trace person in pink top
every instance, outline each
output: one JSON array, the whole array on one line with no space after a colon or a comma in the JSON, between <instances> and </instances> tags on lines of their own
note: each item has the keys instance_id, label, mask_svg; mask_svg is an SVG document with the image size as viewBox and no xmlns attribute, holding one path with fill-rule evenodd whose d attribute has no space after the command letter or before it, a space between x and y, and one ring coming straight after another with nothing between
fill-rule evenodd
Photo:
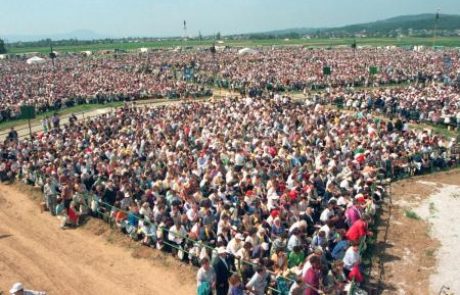
<instances>
[{"instance_id":1,"label":"person in pink top","mask_svg":"<svg viewBox=\"0 0 460 295\"><path fill-rule=\"evenodd\" d=\"M356 201L353 201L353 204L350 203L349 207L346 210L345 215L347 222L348 226L350 226L351 227L355 222L361 218L361 213L359 209L356 205Z\"/></svg>"},{"instance_id":2,"label":"person in pink top","mask_svg":"<svg viewBox=\"0 0 460 295\"><path fill-rule=\"evenodd\" d=\"M311 256L309 261L311 265L311 266L306 272L304 277L304 281L307 285L305 295L319 295L318 291L320 287L321 267L320 259L318 256L314 255L315 256Z\"/></svg>"}]
</instances>

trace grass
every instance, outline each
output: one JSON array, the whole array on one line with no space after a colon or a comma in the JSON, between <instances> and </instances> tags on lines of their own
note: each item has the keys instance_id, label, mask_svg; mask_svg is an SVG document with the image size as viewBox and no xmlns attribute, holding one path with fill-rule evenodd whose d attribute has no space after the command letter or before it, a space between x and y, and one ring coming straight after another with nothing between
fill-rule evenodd
<instances>
[{"instance_id":1,"label":"grass","mask_svg":"<svg viewBox=\"0 0 460 295\"><path fill-rule=\"evenodd\" d=\"M204 47L210 47L214 42L214 40L190 40L171 39L165 40L142 42L124 42L118 41L111 43L100 43L85 45L77 45L57 46L53 47L55 51L62 52L76 52L88 50L94 51L118 49L127 50L133 50L144 47L156 49L167 48L173 48L179 46ZM224 45L239 47L280 46L296 46L315 47L350 46L355 38L320 38L318 39L291 39L287 40L281 39L232 40L225 40ZM409 46L416 45L433 46L433 39L430 37L406 37L402 38L361 38L357 39L357 46L387 46L391 45L398 46ZM31 52L45 53L49 53L49 47L24 47L16 46L7 48L9 53L16 54ZM460 38L456 37L438 37L436 40L436 46L453 47L460 47Z\"/></svg>"},{"instance_id":2,"label":"grass","mask_svg":"<svg viewBox=\"0 0 460 295\"><path fill-rule=\"evenodd\" d=\"M442 136L448 138L456 138L459 134L459 132L454 130L448 130L446 126L444 125L439 124L435 124L424 122L425 123L415 124L411 124L411 127L418 130L431 129L434 134Z\"/></svg>"},{"instance_id":3,"label":"grass","mask_svg":"<svg viewBox=\"0 0 460 295\"><path fill-rule=\"evenodd\" d=\"M101 108L114 107L122 106L124 102L112 102L104 104L84 104L62 109L57 111L50 111L37 115L36 118L31 120L31 125L35 125L41 121L45 116L51 116L57 112L61 116L68 114L74 113L85 112ZM13 120L0 123L0 131L6 130L16 126L25 125L27 124L28 119L16 119L18 120ZM28 128L26 125L24 128Z\"/></svg>"},{"instance_id":4,"label":"grass","mask_svg":"<svg viewBox=\"0 0 460 295\"><path fill-rule=\"evenodd\" d=\"M408 218L416 220L420 220L422 218L414 212L415 211L409 210L405 210L405 216Z\"/></svg>"}]
</instances>

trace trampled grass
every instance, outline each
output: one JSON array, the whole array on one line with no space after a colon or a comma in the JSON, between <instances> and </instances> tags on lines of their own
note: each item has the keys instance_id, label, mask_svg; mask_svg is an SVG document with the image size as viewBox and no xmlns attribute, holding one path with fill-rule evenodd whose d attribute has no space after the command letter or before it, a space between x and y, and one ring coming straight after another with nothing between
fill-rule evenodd
<instances>
[{"instance_id":1,"label":"trampled grass","mask_svg":"<svg viewBox=\"0 0 460 295\"><path fill-rule=\"evenodd\" d=\"M51 117L54 113L58 113L60 116L68 114L75 113L85 112L102 108L115 107L122 106L124 102L111 102L104 104L84 104L62 109L55 111L50 111L43 113L38 114L35 119L32 119L31 122L32 125L36 125L38 123L46 116ZM19 126L27 124L27 119L16 119L18 120L13 120L0 123L0 131L6 130L12 127Z\"/></svg>"}]
</instances>

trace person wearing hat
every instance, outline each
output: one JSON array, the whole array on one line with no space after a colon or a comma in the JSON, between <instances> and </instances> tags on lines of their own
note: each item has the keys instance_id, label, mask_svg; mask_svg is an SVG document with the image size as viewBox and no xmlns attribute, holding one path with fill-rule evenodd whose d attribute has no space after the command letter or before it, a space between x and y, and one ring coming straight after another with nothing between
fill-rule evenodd
<instances>
[{"instance_id":1,"label":"person wearing hat","mask_svg":"<svg viewBox=\"0 0 460 295\"><path fill-rule=\"evenodd\" d=\"M230 265L227 261L227 251L224 246L217 249L217 255L218 255L213 264L214 269L216 277L216 295L228 295L229 283L228 281L230 276Z\"/></svg>"},{"instance_id":2,"label":"person wearing hat","mask_svg":"<svg viewBox=\"0 0 460 295\"><path fill-rule=\"evenodd\" d=\"M244 237L243 236L241 233L237 233L234 238L230 240L230 241L227 245L226 249L228 253L233 255L234 257L237 253L243 246Z\"/></svg>"},{"instance_id":3,"label":"person wearing hat","mask_svg":"<svg viewBox=\"0 0 460 295\"><path fill-rule=\"evenodd\" d=\"M19 282L18 282L14 284L9 291L10 294L13 295L46 295L46 292L41 291L25 290L23 285Z\"/></svg>"}]
</instances>

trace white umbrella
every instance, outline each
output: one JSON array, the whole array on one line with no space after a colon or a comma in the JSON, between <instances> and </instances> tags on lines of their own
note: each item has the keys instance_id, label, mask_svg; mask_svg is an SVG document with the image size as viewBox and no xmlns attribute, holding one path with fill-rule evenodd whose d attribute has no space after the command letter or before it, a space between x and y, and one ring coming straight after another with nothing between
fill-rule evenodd
<instances>
[{"instance_id":1,"label":"white umbrella","mask_svg":"<svg viewBox=\"0 0 460 295\"><path fill-rule=\"evenodd\" d=\"M33 57L32 57L28 59L27 59L26 63L29 64L41 64L46 62L46 60L42 58L35 56Z\"/></svg>"}]
</instances>

